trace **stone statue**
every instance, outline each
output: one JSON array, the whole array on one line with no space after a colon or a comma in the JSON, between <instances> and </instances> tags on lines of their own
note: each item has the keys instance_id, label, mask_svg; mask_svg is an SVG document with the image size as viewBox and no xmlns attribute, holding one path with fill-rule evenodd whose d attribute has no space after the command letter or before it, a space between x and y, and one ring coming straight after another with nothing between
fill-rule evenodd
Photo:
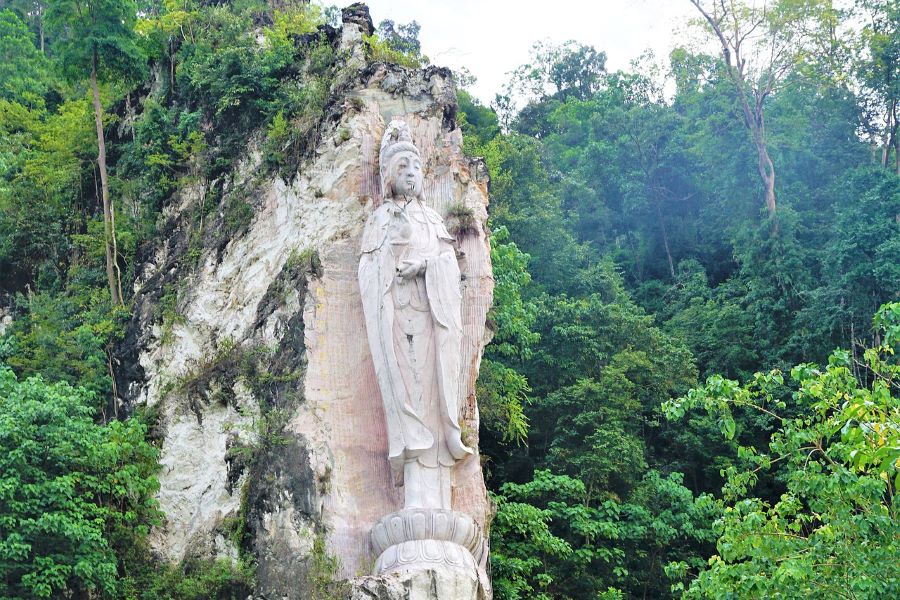
<instances>
[{"instance_id":1,"label":"stone statue","mask_svg":"<svg viewBox=\"0 0 900 600\"><path fill-rule=\"evenodd\" d=\"M458 420L462 338L460 273L453 241L440 216L425 204L421 158L405 122L395 120L390 123L381 143L380 164L384 201L369 218L363 234L358 274L370 348L384 407L389 441L389 460L395 475L404 487L404 509L450 509L452 465L473 453L462 441Z\"/></svg>"}]
</instances>

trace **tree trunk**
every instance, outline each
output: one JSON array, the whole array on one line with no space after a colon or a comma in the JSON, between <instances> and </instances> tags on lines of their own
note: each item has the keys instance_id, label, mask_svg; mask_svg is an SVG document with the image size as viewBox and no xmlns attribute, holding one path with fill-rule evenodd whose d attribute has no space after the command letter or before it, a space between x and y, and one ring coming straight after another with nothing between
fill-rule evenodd
<instances>
[{"instance_id":1,"label":"tree trunk","mask_svg":"<svg viewBox=\"0 0 900 600\"><path fill-rule=\"evenodd\" d=\"M39 46L41 54L46 54L45 49L45 38L44 15L45 10L43 2L36 2L32 5L34 9L33 16L34 23L38 29L39 41Z\"/></svg>"},{"instance_id":2,"label":"tree trunk","mask_svg":"<svg viewBox=\"0 0 900 600\"><path fill-rule=\"evenodd\" d=\"M893 124L892 135L894 144L895 160L895 171L897 175L900 175L900 123L898 123L898 116L897 111L898 107L898 103L895 99L892 104L892 108L891 113L893 117Z\"/></svg>"},{"instance_id":3,"label":"tree trunk","mask_svg":"<svg viewBox=\"0 0 900 600\"><path fill-rule=\"evenodd\" d=\"M760 175L765 187L765 201L769 217L774 218L776 214L775 179L775 171L774 166L768 154L766 146L762 140L756 143L759 159L758 167Z\"/></svg>"},{"instance_id":4,"label":"tree trunk","mask_svg":"<svg viewBox=\"0 0 900 600\"><path fill-rule=\"evenodd\" d=\"M668 264L671 276L674 282L676 275L668 241L667 232L661 211L659 200L655 204L658 221L661 231Z\"/></svg>"},{"instance_id":5,"label":"tree trunk","mask_svg":"<svg viewBox=\"0 0 900 600\"><path fill-rule=\"evenodd\" d=\"M750 130L758 155L758 170L765 189L765 201L768 215L772 223L772 233L778 235L778 224L776 220L775 167L767 151L765 139L764 108L764 101L772 90L773 82L770 71L770 79L763 87L753 88L753 80L748 83L744 71L746 60L742 55L741 46L746 37L736 30L731 42L723 30L720 18L715 17L702 7L701 0L690 0L712 28L721 45L722 55L729 75L738 95L746 125ZM753 90L755 101L752 108L748 99L748 87ZM725 10L724 1L720 6ZM774 66L770 64L770 69Z\"/></svg>"},{"instance_id":6,"label":"tree trunk","mask_svg":"<svg viewBox=\"0 0 900 600\"><path fill-rule=\"evenodd\" d=\"M884 140L882 149L881 164L882 168L888 169L890 153L894 145L896 134L895 135L896 127L894 116L895 112L895 103L890 103L886 110L885 121L885 127Z\"/></svg>"},{"instance_id":7,"label":"tree trunk","mask_svg":"<svg viewBox=\"0 0 900 600\"><path fill-rule=\"evenodd\" d=\"M121 299L116 274L115 262L116 258L113 244L114 230L109 198L109 192L106 159L105 140L102 119L102 106L100 102L99 91L97 81L97 60L95 51L94 55L90 80L93 99L98 146L98 164L101 181L101 193L103 206L104 220L106 263L106 270L111 297L111 301L114 306L121 303Z\"/></svg>"},{"instance_id":8,"label":"tree trunk","mask_svg":"<svg viewBox=\"0 0 900 600\"><path fill-rule=\"evenodd\" d=\"M740 74L732 71L732 78L736 88L744 115L746 124L750 131L758 154L758 171L765 189L765 201L768 215L771 219L775 218L777 209L775 191L775 170L774 165L767 151L764 126L762 100L756 100L754 107L750 106ZM773 225L777 230L777 223Z\"/></svg>"},{"instance_id":9,"label":"tree trunk","mask_svg":"<svg viewBox=\"0 0 900 600\"><path fill-rule=\"evenodd\" d=\"M170 98L175 92L175 55L174 42L170 36L169 45L169 76L170 80L167 92L167 98Z\"/></svg>"}]
</instances>

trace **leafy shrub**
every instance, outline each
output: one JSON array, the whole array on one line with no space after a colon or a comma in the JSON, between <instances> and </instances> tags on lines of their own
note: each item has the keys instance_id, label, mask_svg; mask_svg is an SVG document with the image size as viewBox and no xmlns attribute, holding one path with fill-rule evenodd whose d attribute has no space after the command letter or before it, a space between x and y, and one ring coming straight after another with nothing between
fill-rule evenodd
<instances>
[{"instance_id":1,"label":"leafy shrub","mask_svg":"<svg viewBox=\"0 0 900 600\"><path fill-rule=\"evenodd\" d=\"M50 381L63 381L86 388L93 402L104 405L113 390L109 362L112 345L119 339L127 312L123 307L110 308L104 300L103 286L91 287L90 278L98 279L103 277L99 270L91 273L84 269L78 269L65 295L43 292L27 296L19 295L17 301L21 313L7 332L7 338L15 351L6 361L21 376L40 374ZM88 277L88 282L79 281L77 277Z\"/></svg>"},{"instance_id":2,"label":"leafy shrub","mask_svg":"<svg viewBox=\"0 0 900 600\"><path fill-rule=\"evenodd\" d=\"M87 390L62 383L48 384L38 376L19 381L8 367L0 366L0 556L0 596L7 598L46 598L100 592L114 597L118 588L118 563L113 543L127 531L146 536L148 527L159 519L153 495L159 486L153 474L157 468L158 451L144 441L146 429L138 420L116 421L104 426L93 423L95 397Z\"/></svg>"},{"instance_id":3,"label":"leafy shrub","mask_svg":"<svg viewBox=\"0 0 900 600\"><path fill-rule=\"evenodd\" d=\"M250 596L254 582L255 570L252 564L240 561L235 564L226 559L214 560L188 559L177 565L167 565L155 564L148 559L144 564L145 569L140 576L129 580L129 588L125 594L125 600L244 600Z\"/></svg>"},{"instance_id":4,"label":"leafy shrub","mask_svg":"<svg viewBox=\"0 0 900 600\"><path fill-rule=\"evenodd\" d=\"M428 60L423 57L415 56L393 48L389 42L380 38L376 33L363 38L366 44L368 57L370 60L390 63L409 68L420 68Z\"/></svg>"},{"instance_id":5,"label":"leafy shrub","mask_svg":"<svg viewBox=\"0 0 900 600\"><path fill-rule=\"evenodd\" d=\"M640 589L649 597L659 597L665 578L659 564L666 556L696 565L699 559L691 551L691 544L710 540L713 535L709 524L719 512L709 495L694 496L683 484L680 473L664 477L652 470L646 474L633 503L608 500L598 503L588 502L589 491L581 480L536 469L532 481L524 483L505 483L493 497L498 510L491 529L491 559L495 596L499 600L535 600L597 598L622 598L621 588ZM632 569L653 580L645 582L633 579Z\"/></svg>"},{"instance_id":6,"label":"leafy shrub","mask_svg":"<svg viewBox=\"0 0 900 600\"><path fill-rule=\"evenodd\" d=\"M896 559L900 550L900 504L896 491L900 483L900 404L896 395L896 383L900 370L895 354L900 338L900 303L885 304L874 318L883 343L866 350L861 362L846 351L835 351L825 367L804 363L791 369L789 384L795 390L790 408L780 391L786 381L780 370L757 374L744 385L715 375L704 386L664 406L668 418L679 419L689 410L703 409L715 418L724 437L738 440L742 423L734 413L760 413L773 421L774 429L763 446L738 445L738 463L727 469L721 518L717 522L718 550L684 595L690 598L725 597L828 598L838 596L858 598L886 598L900 595L900 567ZM774 475L787 489L774 501L757 496L754 487L764 474Z\"/></svg>"}]
</instances>

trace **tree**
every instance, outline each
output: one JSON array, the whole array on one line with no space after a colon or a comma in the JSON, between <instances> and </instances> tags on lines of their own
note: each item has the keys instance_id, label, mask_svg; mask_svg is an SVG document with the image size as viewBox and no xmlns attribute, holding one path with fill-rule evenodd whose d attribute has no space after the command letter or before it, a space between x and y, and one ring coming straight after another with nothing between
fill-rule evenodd
<instances>
[{"instance_id":1,"label":"tree","mask_svg":"<svg viewBox=\"0 0 900 600\"><path fill-rule=\"evenodd\" d=\"M725 438L737 440L742 425L735 412L759 413L775 425L765 445L738 446L738 463L728 468L719 529L718 551L685 594L689 598L728 597L824 598L886 598L900 595L900 502L896 493L900 482L900 403L896 393L900 370L895 353L900 343L900 303L884 304L873 320L882 342L865 351L863 361L857 361L849 351L835 351L825 367L804 363L791 368L789 384L794 394L784 395L785 378L781 372L758 373L744 385L714 375L704 386L664 406L667 418L680 419L688 410L704 408L716 420ZM753 489L762 474L774 475L784 486L784 492L775 500L758 497Z\"/></svg>"},{"instance_id":2,"label":"tree","mask_svg":"<svg viewBox=\"0 0 900 600\"><path fill-rule=\"evenodd\" d=\"M138 49L134 27L136 19L136 8L133 0L48 0L46 18L55 35L54 54L62 64L66 75L76 81L88 80L92 94L98 149L97 163L100 174L105 236L106 269L111 301L114 305L122 302L121 274L118 267L113 205L110 199L102 107L98 82L115 78L131 79L143 70L144 61Z\"/></svg>"},{"instance_id":3,"label":"tree","mask_svg":"<svg viewBox=\"0 0 900 600\"><path fill-rule=\"evenodd\" d=\"M159 517L153 495L158 487L154 474L158 467L158 451L145 441L146 427L135 420L98 425L93 422L95 396L81 388L74 388L65 383L48 384L38 376L20 382L8 368L0 364L0 558L0 598L94 597L92 591L116 596L119 565L114 550L115 540L130 539L126 531L146 531Z\"/></svg>"},{"instance_id":4,"label":"tree","mask_svg":"<svg viewBox=\"0 0 900 600\"><path fill-rule=\"evenodd\" d=\"M11 10L1 10L0 15L0 97L31 107L41 107L50 84L49 64L45 57L34 47L30 33L25 24Z\"/></svg>"},{"instance_id":5,"label":"tree","mask_svg":"<svg viewBox=\"0 0 900 600\"><path fill-rule=\"evenodd\" d=\"M527 440L528 423L523 410L529 388L526 377L521 374L521 360L531 356L532 348L539 340L539 335L532 331L536 316L536 305L522 297L523 291L530 285L531 277L527 269L529 256L521 252L514 243L509 241L509 231L504 227L500 227L491 235L491 260L495 279L494 300L489 316L494 332L492 343L486 347L479 374L478 393L482 423L488 429L499 430L503 443L515 442L519 445Z\"/></svg>"},{"instance_id":6,"label":"tree","mask_svg":"<svg viewBox=\"0 0 900 600\"><path fill-rule=\"evenodd\" d=\"M491 109L483 105L463 89L458 89L457 95L459 105L458 120L466 141L466 150L477 155L482 153L480 149L500 133L499 121L496 113ZM465 87L458 79L467 77L465 73L454 73L458 88Z\"/></svg>"},{"instance_id":7,"label":"tree","mask_svg":"<svg viewBox=\"0 0 900 600\"><path fill-rule=\"evenodd\" d=\"M494 227L505 226L520 249L532 257L529 269L537 284L557 291L570 284L586 257L587 249L576 241L568 228L557 191L542 161L540 142L527 136L517 135L497 136L484 146L477 148L483 155L491 176L492 210L492 223Z\"/></svg>"},{"instance_id":8,"label":"tree","mask_svg":"<svg viewBox=\"0 0 900 600\"><path fill-rule=\"evenodd\" d=\"M47 5L46 0L0 0L0 9L9 9L32 27L38 39L38 46L41 53L45 53L45 46L46 40L44 19Z\"/></svg>"},{"instance_id":9,"label":"tree","mask_svg":"<svg viewBox=\"0 0 900 600\"><path fill-rule=\"evenodd\" d=\"M720 45L727 75L734 87L746 126L749 130L758 156L758 172L764 188L765 203L769 217L774 219L777 210L775 189L776 169L769 152L765 118L766 99L777 90L798 60L803 47L804 36L800 35L800 22L810 18L811 7L817 2L792 2L788 0L767 1L749 4L741 0L690 0L712 30Z\"/></svg>"},{"instance_id":10,"label":"tree","mask_svg":"<svg viewBox=\"0 0 900 600\"><path fill-rule=\"evenodd\" d=\"M584 45L571 40L561 44L554 44L539 41L534 44L531 50L531 62L517 68L512 74L511 81L506 85L510 95L540 100L555 96L562 101L571 96L583 100L588 98L601 87L606 69L606 53L597 51L593 46Z\"/></svg>"},{"instance_id":11,"label":"tree","mask_svg":"<svg viewBox=\"0 0 900 600\"><path fill-rule=\"evenodd\" d=\"M527 104L515 116L514 126L517 131L540 138L548 133L547 116L561 103L570 98L586 100L603 87L606 70L606 54L588 46L570 40L562 44L555 44L539 41L534 44L530 52L530 62L520 66L513 71L501 94L497 94L494 105L505 127L513 122L513 116L519 103L524 100Z\"/></svg>"},{"instance_id":12,"label":"tree","mask_svg":"<svg viewBox=\"0 0 900 600\"><path fill-rule=\"evenodd\" d=\"M704 494L697 496L683 486L680 473L663 477L654 470L645 474L633 502L620 502L610 498L591 503L584 483L577 479L545 470L536 470L531 481L520 484L508 482L492 497L498 507L491 529L492 575L497 600L574 600L584 598L607 600L662 597L668 586L662 566L672 562L695 565L702 561L697 555L697 546L706 544L714 535L710 525L720 513L711 496Z\"/></svg>"},{"instance_id":13,"label":"tree","mask_svg":"<svg viewBox=\"0 0 900 600\"><path fill-rule=\"evenodd\" d=\"M396 23L392 20L383 20L378 27L377 33L388 45L393 50L417 58L421 56L421 45L418 38L420 29L420 25L414 20L406 24L402 24Z\"/></svg>"},{"instance_id":14,"label":"tree","mask_svg":"<svg viewBox=\"0 0 900 600\"><path fill-rule=\"evenodd\" d=\"M858 0L857 4L867 22L862 31L862 44L859 48L858 70L872 103L878 106L877 112L883 125L873 127L880 131L882 151L881 158L882 167L887 168L891 151L895 153L895 172L900 175L900 85L900 4L895 0Z\"/></svg>"}]
</instances>

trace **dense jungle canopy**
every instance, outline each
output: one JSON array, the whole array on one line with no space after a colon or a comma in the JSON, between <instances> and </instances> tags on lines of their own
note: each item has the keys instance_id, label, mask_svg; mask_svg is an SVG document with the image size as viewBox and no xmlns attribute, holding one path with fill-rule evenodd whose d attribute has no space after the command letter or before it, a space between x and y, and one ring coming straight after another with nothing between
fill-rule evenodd
<instances>
[{"instance_id":1,"label":"dense jungle canopy","mask_svg":"<svg viewBox=\"0 0 900 600\"><path fill-rule=\"evenodd\" d=\"M708 50L676 46L662 62L637 61L630 70L610 71L603 48L541 42L488 107L466 92L466 73L458 74L458 116L468 155L483 157L490 175L492 259L496 284L491 341L478 382L483 460L497 513L491 527L492 576L498 600L620 598L900 598L900 370L895 353L900 341L900 1L775 0L767 2L681 0L696 5L696 32L709 42ZM148 530L162 518L154 499L158 453L151 413L117 414L114 358L128 322L136 265L161 230L161 211L193 180L212 181L233 167L250 136L258 135L272 176L296 169L341 63L322 31L339 20L340 10L287 0L0 0L0 403L0 598L245 598L253 585L253 560L159 564L147 547ZM416 23L383 22L367 43L369 60L424 67ZM223 209L213 193L198 206L198 217ZM225 215L235 225L253 217L247 205ZM177 320L172 298L163 298L161 316Z\"/></svg>"}]
</instances>

